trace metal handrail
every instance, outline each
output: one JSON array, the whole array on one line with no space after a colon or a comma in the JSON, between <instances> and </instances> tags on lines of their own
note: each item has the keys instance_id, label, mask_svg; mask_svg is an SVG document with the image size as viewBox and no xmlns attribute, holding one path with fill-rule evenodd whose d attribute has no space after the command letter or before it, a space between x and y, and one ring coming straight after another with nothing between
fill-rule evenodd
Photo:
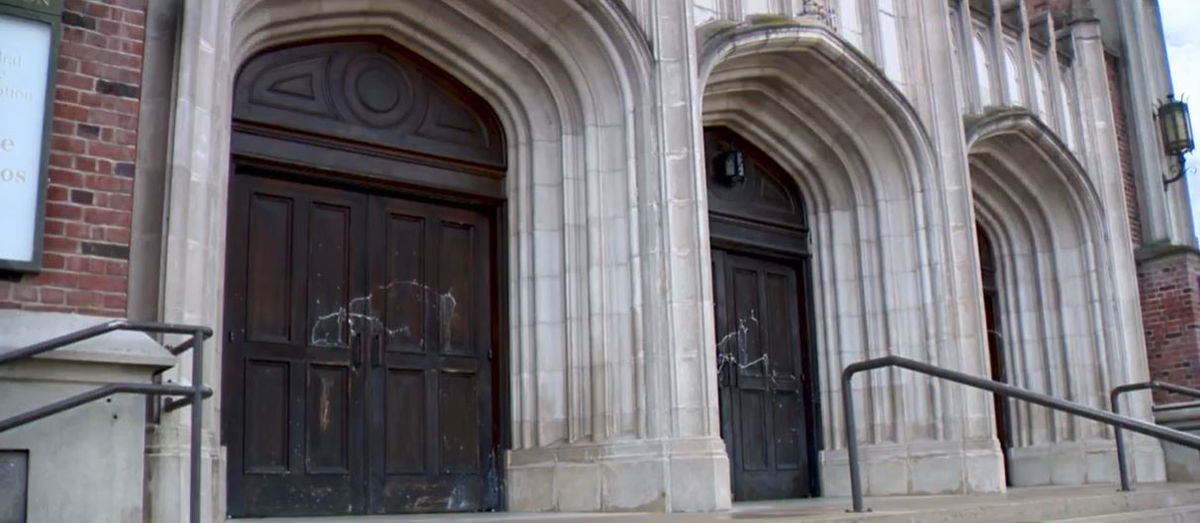
<instances>
[{"instance_id":1,"label":"metal handrail","mask_svg":"<svg viewBox=\"0 0 1200 523\"><path fill-rule=\"evenodd\" d=\"M1163 390L1196 398L1200 398L1200 389L1192 388L1154 380L1143 382L1121 385L1113 388L1110 394L1111 411L1115 414L1120 414L1118 399L1120 395L1129 392L1151 389ZM1114 432L1115 438L1121 487L1122 491L1131 491L1123 437L1120 428L1115 428Z\"/></svg>"},{"instance_id":2,"label":"metal handrail","mask_svg":"<svg viewBox=\"0 0 1200 523\"><path fill-rule=\"evenodd\" d=\"M167 403L165 410L172 410L189 404L198 406L203 399L212 396L212 389L203 385L203 372L202 349L204 341L212 336L212 329L203 326L150 322L137 322L121 319L117 319L66 334L0 355L0 365L33 357L69 345L118 330L151 333L191 335L186 341L167 350L176 356L192 348L193 358L192 381L191 385L128 383L111 383L0 421L0 433L13 429L66 410L119 393L134 393L152 397L161 396L178 396L182 398ZM189 513L191 523L200 523L201 442L202 408L193 408L191 414Z\"/></svg>"},{"instance_id":3,"label":"metal handrail","mask_svg":"<svg viewBox=\"0 0 1200 523\"><path fill-rule=\"evenodd\" d=\"M1200 450L1200 437L1139 420L1071 402L1004 383L944 368L898 356L885 356L851 364L845 367L842 373L842 394L850 475L853 512L864 512L853 404L853 393L851 389L851 379L857 373L884 367L899 367L981 389L997 394L1026 401L1038 405L1147 435Z\"/></svg>"}]
</instances>

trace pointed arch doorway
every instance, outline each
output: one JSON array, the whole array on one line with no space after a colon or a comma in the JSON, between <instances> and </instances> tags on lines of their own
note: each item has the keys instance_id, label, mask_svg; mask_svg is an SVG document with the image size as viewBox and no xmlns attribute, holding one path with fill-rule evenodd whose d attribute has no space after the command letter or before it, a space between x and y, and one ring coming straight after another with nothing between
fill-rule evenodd
<instances>
[{"instance_id":1,"label":"pointed arch doorway","mask_svg":"<svg viewBox=\"0 0 1200 523\"><path fill-rule=\"evenodd\" d=\"M481 99L436 67L382 40L312 42L262 53L245 63L235 85L225 302L226 341L223 356L223 443L228 446L228 511L231 516L294 516L490 510L500 508L499 456L501 395L499 362L498 227L504 193L505 145L497 117Z\"/></svg>"},{"instance_id":2,"label":"pointed arch doorway","mask_svg":"<svg viewBox=\"0 0 1200 523\"><path fill-rule=\"evenodd\" d=\"M728 128L714 127L704 129L707 166L715 323L717 335L718 384L721 432L729 455L733 497L738 501L808 497L820 494L817 467L819 408L817 404L816 353L812 337L810 259L806 211L798 189L783 169L764 153Z\"/></svg>"},{"instance_id":3,"label":"pointed arch doorway","mask_svg":"<svg viewBox=\"0 0 1200 523\"><path fill-rule=\"evenodd\" d=\"M991 237L981 224L976 223L977 250L979 259L987 346L991 380L1008 383L1007 366L1005 360L1005 344L1003 327L1000 322L1001 309L997 259L995 249ZM1006 483L1011 486L1011 475L1008 471L1009 456L1012 440L1008 400L1001 395L993 395L993 408L996 426L996 437L1004 459Z\"/></svg>"}]
</instances>

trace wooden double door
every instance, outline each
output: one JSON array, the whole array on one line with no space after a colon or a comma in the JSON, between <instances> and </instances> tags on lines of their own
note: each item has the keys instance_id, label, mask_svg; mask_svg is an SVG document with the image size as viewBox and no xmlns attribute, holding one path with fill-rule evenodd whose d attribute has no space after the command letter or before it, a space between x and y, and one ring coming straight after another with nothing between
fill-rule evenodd
<instances>
[{"instance_id":1,"label":"wooden double door","mask_svg":"<svg viewBox=\"0 0 1200 523\"><path fill-rule=\"evenodd\" d=\"M815 408L807 360L810 356L804 298L806 293L802 259L767 257L740 251L714 248L712 252L718 359L719 399L722 435L729 455L734 500L784 499L816 495L813 435Z\"/></svg>"},{"instance_id":2,"label":"wooden double door","mask_svg":"<svg viewBox=\"0 0 1200 523\"><path fill-rule=\"evenodd\" d=\"M494 348L495 311L492 215L491 211L368 194L364 191L291 181L242 173L234 175L231 194L227 267L224 432L228 450L228 508L231 516L307 515L488 510L499 506Z\"/></svg>"}]
</instances>

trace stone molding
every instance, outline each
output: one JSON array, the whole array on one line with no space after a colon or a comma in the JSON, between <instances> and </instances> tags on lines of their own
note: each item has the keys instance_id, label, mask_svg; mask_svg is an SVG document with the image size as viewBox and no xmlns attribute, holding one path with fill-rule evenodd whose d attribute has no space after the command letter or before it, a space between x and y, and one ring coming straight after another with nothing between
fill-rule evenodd
<instances>
[{"instance_id":1,"label":"stone molding","mask_svg":"<svg viewBox=\"0 0 1200 523\"><path fill-rule=\"evenodd\" d=\"M142 366L160 370L174 366L178 360L146 333L129 331L115 331L39 355L36 359ZM0 354L45 341L55 337L110 321L112 318L67 313L14 310L0 310L0 331L5 335L0 340Z\"/></svg>"}]
</instances>

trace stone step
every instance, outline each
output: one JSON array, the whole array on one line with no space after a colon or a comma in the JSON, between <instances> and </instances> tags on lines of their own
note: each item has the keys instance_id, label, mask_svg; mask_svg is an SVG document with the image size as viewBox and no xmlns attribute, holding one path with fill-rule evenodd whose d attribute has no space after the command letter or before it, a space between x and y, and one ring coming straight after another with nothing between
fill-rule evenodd
<instances>
[{"instance_id":1,"label":"stone step","mask_svg":"<svg viewBox=\"0 0 1200 523\"><path fill-rule=\"evenodd\" d=\"M1098 521L1102 518L1115 518L1103 521L1124 521L1122 517L1145 512L1177 509L1191 515L1191 507L1200 505L1200 484L1165 483L1140 485L1133 492L1121 493L1113 486L1015 488L1004 494L958 496L904 496L868 499L866 505L874 509L871 513L851 514L843 512L846 500L796 501L781 502L772 508L764 504L738 504L733 511L734 519L752 519L777 523L789 522L894 523L956 522L993 523L1038 522L1065 520L1073 522ZM1179 521L1200 522L1200 518L1186 519Z\"/></svg>"},{"instance_id":2,"label":"stone step","mask_svg":"<svg viewBox=\"0 0 1200 523\"><path fill-rule=\"evenodd\" d=\"M381 516L348 516L328 518L271 518L270 523L578 523L728 523L735 521L762 523L951 523L998 523L1062 521L1074 523L1139 521L1181 523L1200 523L1200 483L1162 483L1158 484L1139 484L1133 492L1121 493L1112 485L1073 487L1036 487L1014 488L1003 494L869 497L865 504L873 510L865 513L846 513L850 501L845 498L825 498L739 503L730 512L701 514L589 513L547 513L533 514L509 513ZM248 522L261 520L233 520Z\"/></svg>"},{"instance_id":3,"label":"stone step","mask_svg":"<svg viewBox=\"0 0 1200 523\"><path fill-rule=\"evenodd\" d=\"M1102 516L1092 516L1059 520L1053 523L1193 523L1200 522L1200 505L1186 505L1184 506L1172 507L1150 510L1127 512Z\"/></svg>"}]
</instances>

